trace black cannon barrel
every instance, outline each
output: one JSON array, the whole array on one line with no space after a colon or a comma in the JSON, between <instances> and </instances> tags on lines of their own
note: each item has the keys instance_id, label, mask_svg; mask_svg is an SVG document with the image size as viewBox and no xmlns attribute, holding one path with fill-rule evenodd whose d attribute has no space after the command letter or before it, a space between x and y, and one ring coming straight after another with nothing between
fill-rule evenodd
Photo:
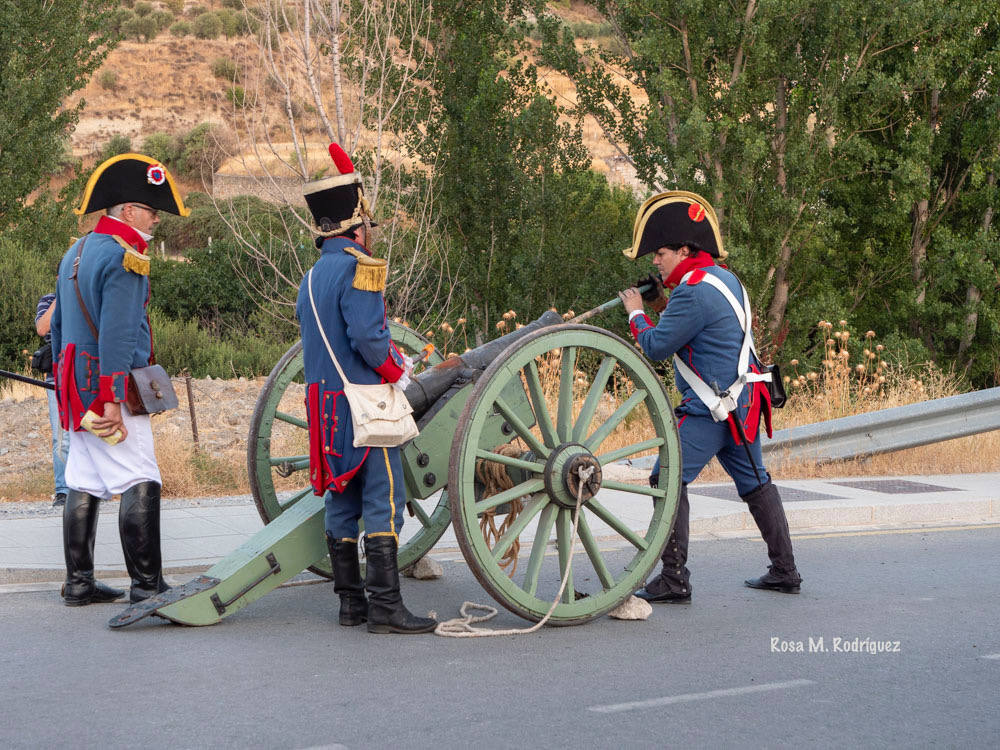
<instances>
[{"instance_id":1,"label":"black cannon barrel","mask_svg":"<svg viewBox=\"0 0 1000 750\"><path fill-rule=\"evenodd\" d=\"M563 323L562 317L557 312L547 311L536 320L510 333L486 343L459 356L454 356L417 375L406 389L405 394L413 409L415 418L422 416L452 385L459 377L468 376L469 372L485 370L505 348L515 341L537 330Z\"/></svg>"}]
</instances>

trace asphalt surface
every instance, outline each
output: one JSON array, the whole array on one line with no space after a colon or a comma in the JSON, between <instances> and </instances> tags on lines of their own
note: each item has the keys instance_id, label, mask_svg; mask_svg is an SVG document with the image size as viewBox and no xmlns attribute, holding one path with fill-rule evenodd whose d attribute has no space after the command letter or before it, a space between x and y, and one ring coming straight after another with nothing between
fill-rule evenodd
<instances>
[{"instance_id":1,"label":"asphalt surface","mask_svg":"<svg viewBox=\"0 0 1000 750\"><path fill-rule=\"evenodd\" d=\"M576 628L546 628L532 635L460 640L432 636L378 636L335 625L335 597L329 583L282 588L212 628L186 628L151 620L114 632L105 624L121 605L64 608L55 590L0 594L0 682L4 720L0 725L0 747L300 748L713 747L996 747L1000 736L1000 630L1000 526L797 535L793 538L804 583L800 596L747 590L741 580L764 571L764 544L754 539L695 539L690 553L695 601L689 605L657 605L649 621L625 622L602 618ZM485 595L463 562L445 562L445 578L426 582L404 579L404 596L412 611L452 617L463 600L485 601ZM504 612L490 624L499 627L526 626L523 620ZM557 576L551 558L546 574Z\"/></svg>"}]
</instances>

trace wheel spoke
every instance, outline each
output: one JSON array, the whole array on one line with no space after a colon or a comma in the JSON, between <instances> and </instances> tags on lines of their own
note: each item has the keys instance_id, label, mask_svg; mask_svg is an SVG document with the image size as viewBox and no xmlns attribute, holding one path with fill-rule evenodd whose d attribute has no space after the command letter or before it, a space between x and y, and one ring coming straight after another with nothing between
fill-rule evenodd
<instances>
[{"instance_id":1,"label":"wheel spoke","mask_svg":"<svg viewBox=\"0 0 1000 750\"><path fill-rule=\"evenodd\" d=\"M537 589L539 574L557 511L557 505L550 503L542 510L536 530L528 563L525 572L523 587L528 594L534 596Z\"/></svg>"},{"instance_id":2,"label":"wheel spoke","mask_svg":"<svg viewBox=\"0 0 1000 750\"><path fill-rule=\"evenodd\" d=\"M410 500L407 504L412 511L414 515L425 528L432 526L430 518L424 510L416 500Z\"/></svg>"},{"instance_id":3,"label":"wheel spoke","mask_svg":"<svg viewBox=\"0 0 1000 750\"><path fill-rule=\"evenodd\" d=\"M554 429L545 399L535 361L531 360L524 369L525 379L527 383L530 397L536 420L546 446L554 447L560 442Z\"/></svg>"},{"instance_id":4,"label":"wheel spoke","mask_svg":"<svg viewBox=\"0 0 1000 750\"><path fill-rule=\"evenodd\" d=\"M573 431L572 440L578 443L586 433L595 414L606 385L617 362L614 357L606 356L603 360L595 376L585 401L577 418Z\"/></svg>"},{"instance_id":5,"label":"wheel spoke","mask_svg":"<svg viewBox=\"0 0 1000 750\"><path fill-rule=\"evenodd\" d=\"M560 388L558 398L557 429L560 440L564 442L570 441L572 420L573 392L573 385L575 369L576 351L576 346L568 346L563 349L560 374Z\"/></svg>"},{"instance_id":6,"label":"wheel spoke","mask_svg":"<svg viewBox=\"0 0 1000 750\"><path fill-rule=\"evenodd\" d=\"M602 466L636 454L646 450L659 447L665 442L664 438L658 437L621 448L607 453L598 455L598 459Z\"/></svg>"},{"instance_id":7,"label":"wheel spoke","mask_svg":"<svg viewBox=\"0 0 1000 750\"><path fill-rule=\"evenodd\" d=\"M485 460L492 461L512 467L540 473L544 471L544 465L539 463L524 460L514 457L504 455L481 449L476 450L476 457Z\"/></svg>"},{"instance_id":8,"label":"wheel spoke","mask_svg":"<svg viewBox=\"0 0 1000 750\"><path fill-rule=\"evenodd\" d=\"M533 518L541 512L548 504L548 497L543 493L539 493L528 502L525 507L492 549L494 560L499 561Z\"/></svg>"},{"instance_id":9,"label":"wheel spoke","mask_svg":"<svg viewBox=\"0 0 1000 750\"><path fill-rule=\"evenodd\" d=\"M282 511L286 510L307 495L313 492L313 487L307 487L307 488L297 493L284 502L280 501L278 504Z\"/></svg>"},{"instance_id":10,"label":"wheel spoke","mask_svg":"<svg viewBox=\"0 0 1000 750\"><path fill-rule=\"evenodd\" d=\"M280 411L276 411L274 417L278 420L294 425L303 429L308 429L307 421L294 416Z\"/></svg>"},{"instance_id":11,"label":"wheel spoke","mask_svg":"<svg viewBox=\"0 0 1000 750\"><path fill-rule=\"evenodd\" d=\"M666 490L658 488L632 484L613 480L602 480L601 487L604 489L608 489L660 498L666 497Z\"/></svg>"},{"instance_id":12,"label":"wheel spoke","mask_svg":"<svg viewBox=\"0 0 1000 750\"><path fill-rule=\"evenodd\" d=\"M614 587L615 582L600 553L596 539L590 529L585 512L581 512L578 528L578 534L604 589L609 590Z\"/></svg>"},{"instance_id":13,"label":"wheel spoke","mask_svg":"<svg viewBox=\"0 0 1000 750\"><path fill-rule=\"evenodd\" d=\"M567 579L562 598L563 602L573 602L575 598L572 570L570 564L572 549L572 520L573 511L567 508L562 508L559 512L557 527L557 538L560 578L559 576L560 585L564 575Z\"/></svg>"},{"instance_id":14,"label":"wheel spoke","mask_svg":"<svg viewBox=\"0 0 1000 750\"><path fill-rule=\"evenodd\" d=\"M511 488L491 496L475 504L475 508L477 515L518 498L537 492L545 487L543 479L530 479Z\"/></svg>"},{"instance_id":15,"label":"wheel spoke","mask_svg":"<svg viewBox=\"0 0 1000 750\"><path fill-rule=\"evenodd\" d=\"M502 399L498 398L495 403L496 408L513 429L537 455L547 457L551 450L541 442Z\"/></svg>"},{"instance_id":16,"label":"wheel spoke","mask_svg":"<svg viewBox=\"0 0 1000 750\"><path fill-rule=\"evenodd\" d=\"M595 499L591 499L587 504L587 508L594 512L602 521L640 550L646 550L649 545L645 540L630 529L625 523L615 516Z\"/></svg>"},{"instance_id":17,"label":"wheel spoke","mask_svg":"<svg viewBox=\"0 0 1000 750\"><path fill-rule=\"evenodd\" d=\"M646 398L647 394L646 390L638 390L623 404L589 437L584 441L584 445L592 451L596 450L623 420Z\"/></svg>"}]
</instances>

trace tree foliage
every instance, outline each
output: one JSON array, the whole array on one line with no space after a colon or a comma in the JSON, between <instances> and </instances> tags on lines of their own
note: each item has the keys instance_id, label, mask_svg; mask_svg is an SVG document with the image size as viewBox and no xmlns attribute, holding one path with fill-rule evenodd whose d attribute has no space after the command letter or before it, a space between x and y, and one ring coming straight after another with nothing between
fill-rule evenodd
<instances>
[{"instance_id":1,"label":"tree foliage","mask_svg":"<svg viewBox=\"0 0 1000 750\"><path fill-rule=\"evenodd\" d=\"M614 52L592 45L582 54L552 19L541 19L546 60L568 73L579 87L579 114L592 114L628 157L649 189L684 188L705 194L715 204L735 266L750 283L772 339L794 355L817 344L815 322L824 315L849 314L878 331L892 330L929 356L954 357L982 383L996 358L994 310L998 261L992 215L997 206L995 174L1000 143L997 84L998 26L994 3L977 0L965 3L817 0L745 0L737 5L695 0L603 1L592 3L608 17L619 41Z\"/></svg>"},{"instance_id":2,"label":"tree foliage","mask_svg":"<svg viewBox=\"0 0 1000 750\"><path fill-rule=\"evenodd\" d=\"M77 119L82 103L72 107L65 106L68 96L83 87L91 74L103 61L114 41L107 32L109 17L116 4L107 0L0 0L0 176L0 231L17 219L29 195L45 181L48 175L61 166L62 142Z\"/></svg>"}]
</instances>

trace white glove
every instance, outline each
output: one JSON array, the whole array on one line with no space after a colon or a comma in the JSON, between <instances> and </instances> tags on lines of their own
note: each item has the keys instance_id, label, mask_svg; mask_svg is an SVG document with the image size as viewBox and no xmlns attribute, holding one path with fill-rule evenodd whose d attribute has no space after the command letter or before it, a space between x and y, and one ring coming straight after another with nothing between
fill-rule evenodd
<instances>
[{"instance_id":1,"label":"white glove","mask_svg":"<svg viewBox=\"0 0 1000 750\"><path fill-rule=\"evenodd\" d=\"M400 378L391 384L399 390L404 391L409 386L412 381L410 375L412 374L414 366L414 361L409 356L403 355L404 362L403 367L404 371Z\"/></svg>"}]
</instances>

